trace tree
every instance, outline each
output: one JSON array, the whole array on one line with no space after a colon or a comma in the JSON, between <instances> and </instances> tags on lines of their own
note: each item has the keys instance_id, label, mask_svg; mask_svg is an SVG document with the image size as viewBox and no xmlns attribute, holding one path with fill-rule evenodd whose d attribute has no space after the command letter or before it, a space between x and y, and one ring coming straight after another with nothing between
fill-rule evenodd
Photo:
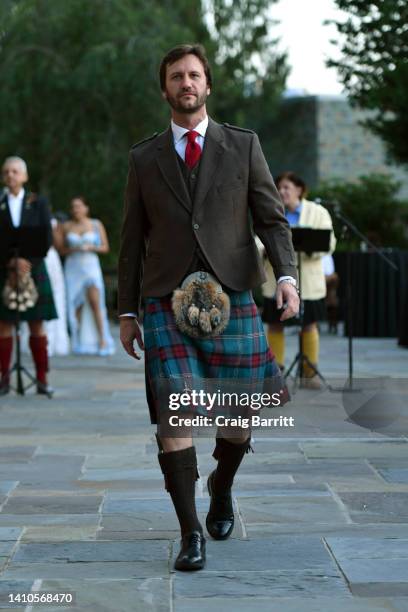
<instances>
[{"instance_id":1,"label":"tree","mask_svg":"<svg viewBox=\"0 0 408 612\"><path fill-rule=\"evenodd\" d=\"M246 127L262 132L275 113L282 94L289 71L286 53L277 52L277 39L272 37L274 21L271 16L271 6L278 0L208 0L207 4L207 20L212 37L211 44L211 53L215 60L214 69L216 88L223 94L218 93L212 101L215 114L219 120Z\"/></svg>"},{"instance_id":2,"label":"tree","mask_svg":"<svg viewBox=\"0 0 408 612\"><path fill-rule=\"evenodd\" d=\"M67 210L69 199L76 194L83 194L90 201L92 215L100 218L107 226L112 247L111 262L115 261L122 206L122 197L127 168L127 154L131 144L167 127L169 111L161 99L158 80L159 61L168 49L181 42L201 42L206 46L210 60L214 60L215 85L210 110L216 119L256 128L254 108L266 95L271 99L279 95L284 82L283 58L276 60L267 31L266 0L213 0L211 6L185 0L81 0L54 2L47 0L6 0L0 4L0 124L0 157L16 154L26 159L29 165L30 187L49 196L54 210ZM214 24L210 35L208 23L212 18ZM262 60L260 66L254 61L256 56ZM275 60L279 67L272 71ZM233 31L237 40L232 44Z\"/></svg>"},{"instance_id":3,"label":"tree","mask_svg":"<svg viewBox=\"0 0 408 612\"><path fill-rule=\"evenodd\" d=\"M408 236L406 230L408 222L408 205L396 197L400 186L398 182L386 175L374 174L360 177L358 182L349 183L339 180L326 181L310 194L312 200L315 194L329 201L336 201L340 204L342 212L353 221L357 228L369 238L378 247L393 247L408 248ZM346 240L341 240L338 245L338 249L348 248L359 249L360 241L358 237L348 236ZM334 224L336 236L341 237L342 225L334 218Z\"/></svg>"},{"instance_id":4,"label":"tree","mask_svg":"<svg viewBox=\"0 0 408 612\"><path fill-rule=\"evenodd\" d=\"M337 67L342 82L348 92L353 103L372 112L364 124L385 141L390 156L400 163L408 164L408 115L406 111L406 92L408 88L408 3L404 0L336 0L337 6L349 14L347 20L335 22L341 40L334 43L340 47L342 55L339 60L328 60L328 66Z\"/></svg>"}]
</instances>

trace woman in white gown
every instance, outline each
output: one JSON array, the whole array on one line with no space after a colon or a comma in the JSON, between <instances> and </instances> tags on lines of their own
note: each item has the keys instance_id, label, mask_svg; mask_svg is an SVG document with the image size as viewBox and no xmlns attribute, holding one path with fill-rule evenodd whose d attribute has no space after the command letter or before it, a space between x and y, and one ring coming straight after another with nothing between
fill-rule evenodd
<instances>
[{"instance_id":1,"label":"woman in white gown","mask_svg":"<svg viewBox=\"0 0 408 612\"><path fill-rule=\"evenodd\" d=\"M68 320L71 333L71 340L72 352L78 354L90 354L109 355L115 352L114 342L109 329L105 300L105 291L101 267L97 253L106 253L110 250L104 225L98 220L89 218L89 209L83 197L74 197L71 202L71 220L63 224L64 242L63 253L65 257L65 276L67 300Z\"/></svg>"}]
</instances>

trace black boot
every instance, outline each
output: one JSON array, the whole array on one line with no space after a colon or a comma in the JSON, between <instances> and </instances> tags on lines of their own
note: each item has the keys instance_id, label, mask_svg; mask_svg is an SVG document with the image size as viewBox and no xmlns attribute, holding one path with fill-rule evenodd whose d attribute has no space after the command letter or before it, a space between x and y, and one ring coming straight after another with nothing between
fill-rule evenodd
<instances>
[{"instance_id":1,"label":"black boot","mask_svg":"<svg viewBox=\"0 0 408 612\"><path fill-rule=\"evenodd\" d=\"M210 507L206 519L206 526L209 533L215 540L226 540L231 534L234 527L234 516L231 489L234 477L245 453L251 449L249 437L244 443L238 444L232 443L223 438L217 438L213 457L218 460L218 467L209 475L207 483L208 491L211 498Z\"/></svg>"},{"instance_id":2,"label":"black boot","mask_svg":"<svg viewBox=\"0 0 408 612\"><path fill-rule=\"evenodd\" d=\"M181 550L175 562L175 569L186 571L202 569L205 564L205 540L202 533L202 528L196 513L195 498L195 482L198 477L196 453L194 446L177 451L159 453L158 458L165 480L166 489L170 494L179 520L181 531Z\"/></svg>"}]
</instances>

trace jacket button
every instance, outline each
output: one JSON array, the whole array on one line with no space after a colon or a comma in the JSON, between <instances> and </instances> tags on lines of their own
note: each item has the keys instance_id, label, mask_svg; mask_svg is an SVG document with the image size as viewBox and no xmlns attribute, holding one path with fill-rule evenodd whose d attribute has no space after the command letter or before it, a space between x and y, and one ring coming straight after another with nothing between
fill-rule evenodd
<instances>
[{"instance_id":1,"label":"jacket button","mask_svg":"<svg viewBox=\"0 0 408 612\"><path fill-rule=\"evenodd\" d=\"M193 226L194 230L198 230L199 228L199 224L195 223Z\"/></svg>"}]
</instances>

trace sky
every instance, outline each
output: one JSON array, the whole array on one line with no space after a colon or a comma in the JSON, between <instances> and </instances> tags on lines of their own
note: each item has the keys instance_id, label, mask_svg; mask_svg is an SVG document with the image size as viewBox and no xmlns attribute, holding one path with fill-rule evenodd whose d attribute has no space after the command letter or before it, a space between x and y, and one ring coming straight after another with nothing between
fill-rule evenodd
<instances>
[{"instance_id":1,"label":"sky","mask_svg":"<svg viewBox=\"0 0 408 612\"><path fill-rule=\"evenodd\" d=\"M273 34L280 38L279 49L288 51L288 61L292 69L287 81L287 89L298 93L302 92L310 94L342 94L342 86L337 80L337 73L335 69L328 69L325 65L325 57L337 58L336 47L330 44L330 39L337 37L337 30L334 25L328 26L322 24L325 19L340 18L345 14L336 7L334 0L280 0L271 6L271 16L281 22L273 27Z\"/></svg>"}]
</instances>

